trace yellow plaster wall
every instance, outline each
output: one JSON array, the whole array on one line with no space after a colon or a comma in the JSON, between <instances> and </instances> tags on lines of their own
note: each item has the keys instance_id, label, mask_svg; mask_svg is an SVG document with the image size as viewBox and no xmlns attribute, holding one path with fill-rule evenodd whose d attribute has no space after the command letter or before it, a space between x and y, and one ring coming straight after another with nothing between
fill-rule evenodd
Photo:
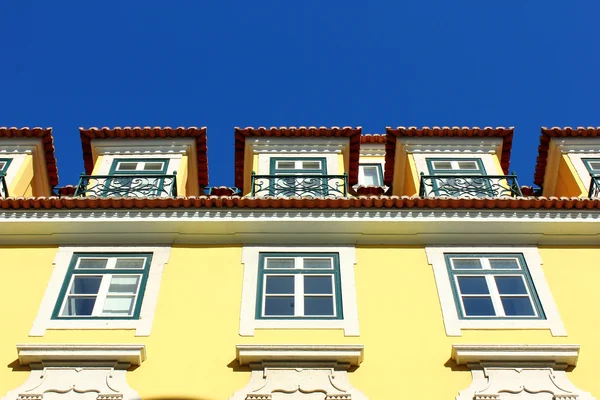
<instances>
[{"instance_id":1,"label":"yellow plaster wall","mask_svg":"<svg viewBox=\"0 0 600 400\"><path fill-rule=\"evenodd\" d=\"M408 154L407 157L406 167L404 172L405 176L404 181L404 189L402 195L411 196L418 195L418 193L420 182L419 174L418 174L414 158L412 154Z\"/></svg>"},{"instance_id":2,"label":"yellow plaster wall","mask_svg":"<svg viewBox=\"0 0 600 400\"><path fill-rule=\"evenodd\" d=\"M29 373L15 371L16 343L142 343L147 345L148 358L139 368L128 373L128 382L145 399L174 398L226 399L248 382L250 372L237 369L234 362L236 344L252 343L259 344L280 343L365 344L365 359L360 368L350 374L350 381L371 399L385 399L396 393L398 382L402 382L402 396L408 398L451 399L471 382L470 372L456 366L450 361L451 345L457 343L573 343L582 345L580 364L569 375L575 385L596 395L600 394L600 382L595 377L600 351L596 327L600 325L600 313L594 312L594 304L600 304L600 295L596 287L598 271L596 260L600 257L600 248L542 248L543 269L570 337L554 337L546 330L510 331L463 331L463 337L446 337L432 269L428 264L423 247L393 247L373 246L357 248L356 285L361 337L345 337L342 330L257 330L254 337L240 337L238 333L243 274L240 246L175 246L164 271L151 337L135 337L133 331L48 331L43 338L27 337L49 279L56 247L18 249L1 247L0 288L0 316L8 328L0 331L0 357L4 367L0 368L0 395L20 385Z\"/></svg>"},{"instance_id":3,"label":"yellow plaster wall","mask_svg":"<svg viewBox=\"0 0 600 400\"><path fill-rule=\"evenodd\" d=\"M558 174L554 191L553 196L562 197L587 197L588 192L588 188L585 187L580 177L567 154L562 154L559 163Z\"/></svg>"},{"instance_id":4,"label":"yellow plaster wall","mask_svg":"<svg viewBox=\"0 0 600 400\"><path fill-rule=\"evenodd\" d=\"M13 179L8 187L8 192L9 196L13 197L32 196L32 183L34 174L33 161L33 157L31 154L27 154L24 159Z\"/></svg>"},{"instance_id":5,"label":"yellow plaster wall","mask_svg":"<svg viewBox=\"0 0 600 400\"><path fill-rule=\"evenodd\" d=\"M185 196L188 192L192 193L198 191L192 190L197 186L197 182L188 181L188 156L183 154L180 164L179 168L177 171L177 192L178 196Z\"/></svg>"},{"instance_id":6,"label":"yellow plaster wall","mask_svg":"<svg viewBox=\"0 0 600 400\"><path fill-rule=\"evenodd\" d=\"M99 171L101 167L103 161L103 157L105 156L99 155L94 162L94 167L92 173L92 175L99 175Z\"/></svg>"}]
</instances>

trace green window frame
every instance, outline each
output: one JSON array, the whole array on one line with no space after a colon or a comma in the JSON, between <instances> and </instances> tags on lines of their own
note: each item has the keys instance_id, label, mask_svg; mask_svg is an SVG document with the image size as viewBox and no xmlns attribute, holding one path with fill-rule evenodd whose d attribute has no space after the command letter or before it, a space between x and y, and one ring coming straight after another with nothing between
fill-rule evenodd
<instances>
[{"instance_id":1,"label":"green window frame","mask_svg":"<svg viewBox=\"0 0 600 400\"><path fill-rule=\"evenodd\" d=\"M459 318L464 320L473 319L546 319L544 312L523 255L519 253L484 253L480 254L460 253L445 254L445 259L448 272Z\"/></svg>"},{"instance_id":2,"label":"green window frame","mask_svg":"<svg viewBox=\"0 0 600 400\"><path fill-rule=\"evenodd\" d=\"M270 195L284 195L288 196L297 195L307 195L326 196L328 192L327 178L303 179L302 176L311 175L327 175L327 159L324 157L270 157L270 175L286 175L280 178L272 177L270 184ZM318 162L319 166L310 167L309 164ZM298 175L298 180L292 177ZM282 167L286 165L289 167Z\"/></svg>"},{"instance_id":3,"label":"green window frame","mask_svg":"<svg viewBox=\"0 0 600 400\"><path fill-rule=\"evenodd\" d=\"M4 174L5 175L13 159L11 158L0 158L0 174Z\"/></svg>"},{"instance_id":4,"label":"green window frame","mask_svg":"<svg viewBox=\"0 0 600 400\"><path fill-rule=\"evenodd\" d=\"M114 158L109 173L110 176L116 176L123 175L123 178L112 178L107 180L102 196L117 195L123 195L123 188L130 187L131 192L143 191L142 195L156 195L163 192L165 179L159 175L166 175L168 168L169 158ZM135 175L157 175L160 177L154 178L139 178L146 181L136 181ZM147 169L139 167L153 166L157 166L161 163L160 168ZM135 166L133 169L120 168L126 165Z\"/></svg>"},{"instance_id":5,"label":"green window frame","mask_svg":"<svg viewBox=\"0 0 600 400\"><path fill-rule=\"evenodd\" d=\"M600 158L586 158L581 160L583 161L583 162L591 176L599 176L600 174ZM598 168L595 167L594 164L597 164Z\"/></svg>"},{"instance_id":6,"label":"green window frame","mask_svg":"<svg viewBox=\"0 0 600 400\"><path fill-rule=\"evenodd\" d=\"M432 189L436 196L442 195L461 196L461 187L466 183L466 186L482 187L477 192L477 197L493 196L493 192L489 180L474 178L468 182L460 182L460 175L473 175L486 176L487 174L481 158L426 158L427 167L430 175L435 176L448 176L446 180L440 179L432 179ZM477 168L466 168L464 169L460 167L461 164L472 163ZM438 162L439 164L446 163L451 168L437 167Z\"/></svg>"},{"instance_id":7,"label":"green window frame","mask_svg":"<svg viewBox=\"0 0 600 400\"><path fill-rule=\"evenodd\" d=\"M342 296L340 276L339 253L260 253L257 290L256 319L263 319L343 319Z\"/></svg>"},{"instance_id":8,"label":"green window frame","mask_svg":"<svg viewBox=\"0 0 600 400\"><path fill-rule=\"evenodd\" d=\"M364 182L365 172L365 168L375 168L376 170L377 178L378 182L371 184L374 186L384 186L383 179L384 181L383 173L383 169L381 163L359 163L359 178L362 182L361 185L370 185Z\"/></svg>"},{"instance_id":9,"label":"green window frame","mask_svg":"<svg viewBox=\"0 0 600 400\"><path fill-rule=\"evenodd\" d=\"M74 253L61 289L53 312L52 319L66 320L71 319L104 319L108 320L121 319L139 319L140 312L152 257L152 253Z\"/></svg>"}]
</instances>

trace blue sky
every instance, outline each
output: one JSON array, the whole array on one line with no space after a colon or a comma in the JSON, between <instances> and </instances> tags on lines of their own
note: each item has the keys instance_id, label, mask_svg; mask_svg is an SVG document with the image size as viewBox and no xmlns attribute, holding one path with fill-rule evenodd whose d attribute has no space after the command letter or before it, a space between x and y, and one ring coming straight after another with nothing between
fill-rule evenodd
<instances>
[{"instance_id":1,"label":"blue sky","mask_svg":"<svg viewBox=\"0 0 600 400\"><path fill-rule=\"evenodd\" d=\"M540 126L600 126L600 32L597 27L600 4L597 0L420 1L315 1L139 0L67 1L0 0L0 126L53 126L59 166L60 185L75 184L83 166L78 126L208 126L210 185L233 185L233 127L238 126L362 126L365 133L383 133L385 126L516 126L511 169L517 172L520 184L532 184Z\"/></svg>"}]
</instances>

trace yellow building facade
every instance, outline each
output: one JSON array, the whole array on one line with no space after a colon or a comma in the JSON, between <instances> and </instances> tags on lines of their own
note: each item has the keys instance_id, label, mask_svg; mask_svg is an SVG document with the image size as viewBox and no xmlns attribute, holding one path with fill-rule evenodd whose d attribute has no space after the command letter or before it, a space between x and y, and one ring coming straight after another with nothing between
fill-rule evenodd
<instances>
[{"instance_id":1,"label":"yellow building facade","mask_svg":"<svg viewBox=\"0 0 600 400\"><path fill-rule=\"evenodd\" d=\"M235 188L209 187L205 128L81 128L85 172L77 185L59 187L51 130L0 128L0 162L2 182L0 295L2 327L0 345L0 395L4 399L239 399L260 400L309 399L346 400L398 397L437 399L593 399L600 391L594 368L600 361L600 341L596 339L595 253L600 255L596 169L600 170L598 129L542 128L535 182L539 190L520 186L509 170L513 128L401 128L378 135L364 135L360 128L235 128Z\"/></svg>"}]
</instances>

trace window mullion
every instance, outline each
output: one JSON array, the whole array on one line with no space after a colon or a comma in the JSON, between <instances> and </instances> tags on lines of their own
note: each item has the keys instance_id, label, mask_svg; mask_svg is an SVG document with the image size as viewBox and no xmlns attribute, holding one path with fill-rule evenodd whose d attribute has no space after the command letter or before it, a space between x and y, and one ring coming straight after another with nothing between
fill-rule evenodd
<instances>
[{"instance_id":1,"label":"window mullion","mask_svg":"<svg viewBox=\"0 0 600 400\"><path fill-rule=\"evenodd\" d=\"M104 274L97 294L96 301L94 305L94 308L92 312L92 316L101 316L104 305L109 289L110 283L112 278L112 274Z\"/></svg>"},{"instance_id":2,"label":"window mullion","mask_svg":"<svg viewBox=\"0 0 600 400\"><path fill-rule=\"evenodd\" d=\"M295 312L295 316L304 316L304 275L300 273L296 273L294 277L295 286L294 295Z\"/></svg>"},{"instance_id":3,"label":"window mullion","mask_svg":"<svg viewBox=\"0 0 600 400\"><path fill-rule=\"evenodd\" d=\"M490 274L486 274L485 277L488 288L490 292L492 302L497 316L504 317L505 315L500 296L495 282L494 275Z\"/></svg>"}]
</instances>

